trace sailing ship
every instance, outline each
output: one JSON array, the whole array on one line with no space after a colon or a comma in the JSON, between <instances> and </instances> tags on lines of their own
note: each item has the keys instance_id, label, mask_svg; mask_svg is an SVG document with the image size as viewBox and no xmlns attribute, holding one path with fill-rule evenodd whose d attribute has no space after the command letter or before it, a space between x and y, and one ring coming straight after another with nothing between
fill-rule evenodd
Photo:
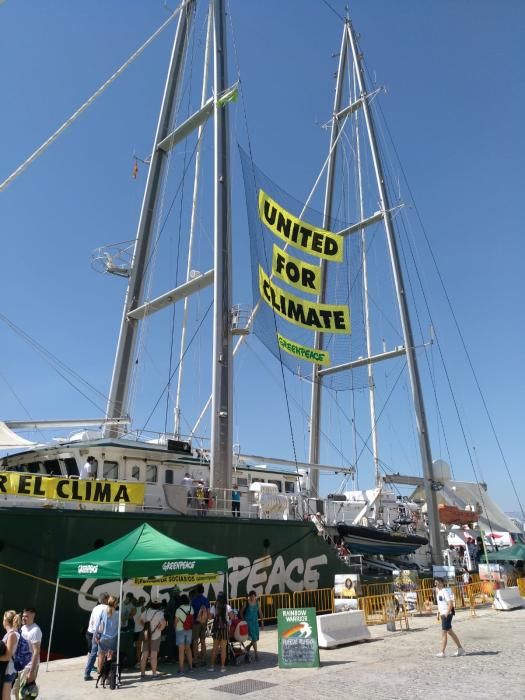
<instances>
[{"instance_id":1,"label":"sailing ship","mask_svg":"<svg viewBox=\"0 0 525 700\"><path fill-rule=\"evenodd\" d=\"M78 420L79 432L43 445L20 437L18 430L72 427L74 422L7 421L0 425L1 444L10 451L3 459L0 483L4 532L1 538L0 599L11 608L34 600L44 627L58 561L103 544L132 530L145 520L164 533L190 545L229 556L229 595L236 598L252 588L267 594L333 586L333 575L347 570L335 547L344 539L352 553L401 555L421 551L423 561L441 563L443 540L437 510L438 488L444 484L432 461L413 336L394 227L395 206L390 203L375 133L372 105L377 92L368 90L358 39L349 20L344 21L330 133L323 212L293 200L258 170L248 154L242 155L251 244L253 303L252 308L232 305L231 156L229 113L240 89L237 82L229 80L225 11L221 0L212 0L204 22L194 0L184 0L175 12L178 21L152 152L147 161L147 178L136 240L96 251L93 265L128 281L111 386L104 419ZM311 390L308 460L244 453L233 444L232 357L251 333L278 360L281 368L307 382ZM396 357L406 361L417 420L423 475L413 482L420 491L413 497L402 499L382 473L377 442L373 366ZM345 460L332 467L321 460L322 415L327 390L358 390L368 403L377 487L367 492L344 487L355 478L355 460ZM171 339L177 321L181 335L179 351L170 353L168 381L158 401L174 402L174 428L149 433L145 424L135 433L129 420L142 327L173 310ZM384 230L389 257L382 260L391 275L401 322L402 343L375 353L370 321L367 251L370 233ZM177 164L176 191L188 175L190 159L193 167L192 210L178 221L179 243L186 249L185 274L177 275L174 288L156 293L149 277L154 258L169 270L175 258L160 251L167 214L160 209L169 189L168 166ZM360 170L367 150L376 192L367 200L361 175L356 177L357 215L336 216L335 189L337 157L346 125L358 138L354 153ZM201 344L211 349L211 396L186 435L183 429L185 417L181 397L208 373L201 364L190 364L190 350L209 311L214 322ZM202 89L196 104L185 104L186 114L179 115L185 94L192 33L196 26L203 27ZM87 578L79 590L69 588L68 628L80 627L98 592L109 585ZM202 208L212 217L213 247L197 261L199 218L196 205L202 196L201 170L212 164L213 176L203 192L209 197ZM324 499L320 494L320 474L332 471L344 479L339 492ZM62 654L80 653L82 642L59 630L55 647ZM353 328L363 330L354 348L339 339L349 334L351 308ZM95 479L78 478L88 455L94 459ZM210 444L201 438L201 422L207 408L210 415ZM232 490L240 492L240 518L233 517ZM199 316L191 318L191 301L198 300ZM351 269L357 267L364 282L356 285ZM328 260L337 249L341 262ZM295 320L290 331L284 323ZM192 77L199 71L192 62ZM128 582L129 591L140 585ZM206 137L214 148L206 150Z\"/></svg>"}]
</instances>

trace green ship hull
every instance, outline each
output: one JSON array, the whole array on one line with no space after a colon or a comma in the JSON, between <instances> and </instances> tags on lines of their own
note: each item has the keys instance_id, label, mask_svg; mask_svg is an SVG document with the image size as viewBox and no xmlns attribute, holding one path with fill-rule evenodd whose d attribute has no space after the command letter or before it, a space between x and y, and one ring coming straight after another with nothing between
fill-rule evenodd
<instances>
[{"instance_id":1,"label":"green ship hull","mask_svg":"<svg viewBox=\"0 0 525 700\"><path fill-rule=\"evenodd\" d=\"M2 509L2 533L0 537L0 598L2 611L32 606L37 609L37 620L44 633L43 648L48 646L57 571L59 561L97 548L127 533L146 521L164 534L191 546L228 556L230 597L244 596L252 587L265 594L272 594L333 587L335 573L344 573L346 566L339 560L334 551L318 534L312 523L299 521L170 516L158 514L106 513L98 511L48 510L22 508ZM83 631L86 626L94 598L103 590L118 593L119 583L88 579L81 581L60 581L68 589L60 589L52 644L52 656L77 656L87 651ZM125 584L125 589L140 593L132 581ZM143 591L148 597L151 588ZM208 593L213 597L213 587Z\"/></svg>"}]
</instances>

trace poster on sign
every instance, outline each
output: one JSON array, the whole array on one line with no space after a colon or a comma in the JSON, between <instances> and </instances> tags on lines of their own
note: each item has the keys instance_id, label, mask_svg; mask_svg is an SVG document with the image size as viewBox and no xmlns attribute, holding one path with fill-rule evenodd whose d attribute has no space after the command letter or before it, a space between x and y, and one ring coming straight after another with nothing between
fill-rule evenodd
<instances>
[{"instance_id":1,"label":"poster on sign","mask_svg":"<svg viewBox=\"0 0 525 700\"><path fill-rule=\"evenodd\" d=\"M334 608L335 612L339 612L358 609L358 597L361 593L360 577L356 574L336 574L334 577Z\"/></svg>"},{"instance_id":2,"label":"poster on sign","mask_svg":"<svg viewBox=\"0 0 525 700\"><path fill-rule=\"evenodd\" d=\"M418 572L413 570L395 570L392 572L393 578L393 591L397 601L404 606L405 610L410 611L416 610L417 606L417 590L419 586L419 579Z\"/></svg>"}]
</instances>

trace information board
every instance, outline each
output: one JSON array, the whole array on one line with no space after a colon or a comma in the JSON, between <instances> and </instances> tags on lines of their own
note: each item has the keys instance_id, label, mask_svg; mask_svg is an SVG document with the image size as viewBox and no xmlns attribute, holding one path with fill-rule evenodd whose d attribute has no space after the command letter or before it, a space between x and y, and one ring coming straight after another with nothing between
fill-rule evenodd
<instances>
[{"instance_id":1,"label":"information board","mask_svg":"<svg viewBox=\"0 0 525 700\"><path fill-rule=\"evenodd\" d=\"M278 659L280 668L319 668L319 652L317 634L316 612L315 608L294 608L292 609L278 609L277 613L278 627Z\"/></svg>"}]
</instances>

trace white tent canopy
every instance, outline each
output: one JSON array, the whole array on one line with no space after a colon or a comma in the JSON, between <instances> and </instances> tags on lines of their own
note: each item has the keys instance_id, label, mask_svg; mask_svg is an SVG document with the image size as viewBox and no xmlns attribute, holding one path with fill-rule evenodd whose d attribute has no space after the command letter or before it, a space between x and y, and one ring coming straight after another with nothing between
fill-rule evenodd
<instances>
[{"instance_id":1,"label":"white tent canopy","mask_svg":"<svg viewBox=\"0 0 525 700\"><path fill-rule=\"evenodd\" d=\"M28 447L36 445L37 443L27 440L18 435L7 426L5 422L0 421L0 449L4 449L24 447Z\"/></svg>"}]
</instances>

